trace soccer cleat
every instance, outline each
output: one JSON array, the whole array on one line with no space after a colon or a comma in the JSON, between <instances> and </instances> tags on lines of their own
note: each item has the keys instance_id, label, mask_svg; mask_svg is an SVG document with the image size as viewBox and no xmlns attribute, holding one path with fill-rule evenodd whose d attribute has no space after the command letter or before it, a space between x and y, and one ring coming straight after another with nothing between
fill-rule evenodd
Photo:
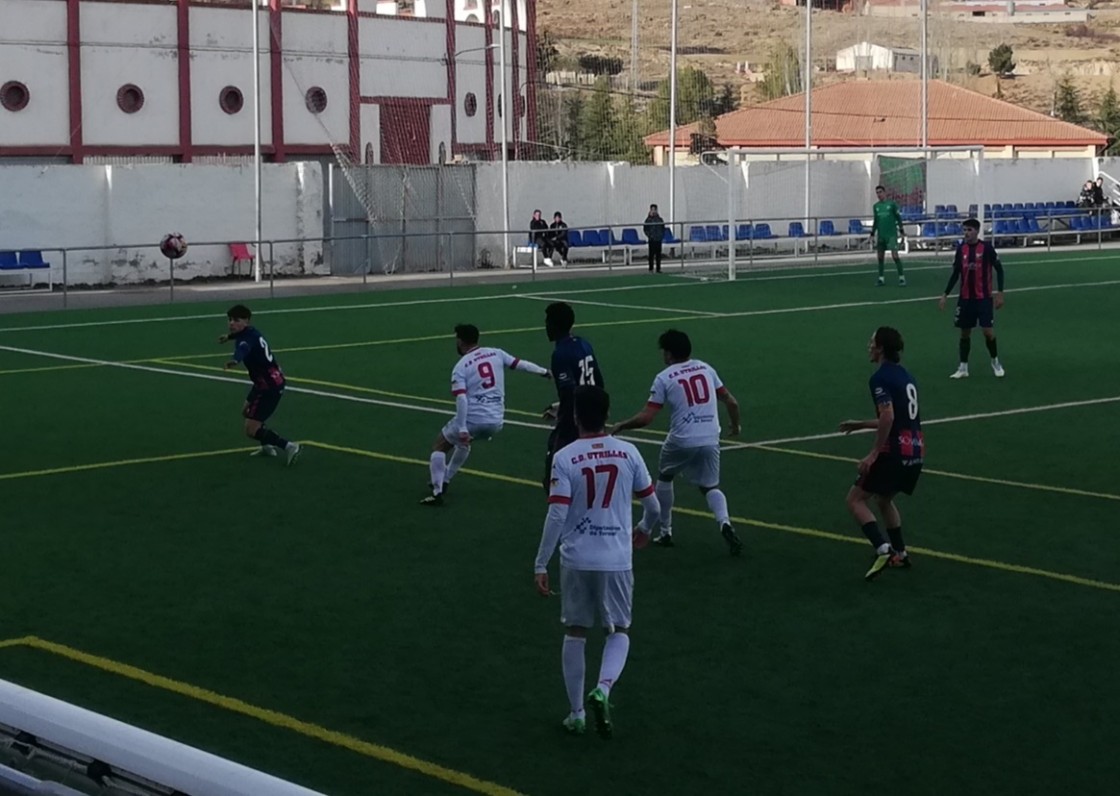
<instances>
[{"instance_id":1,"label":"soccer cleat","mask_svg":"<svg viewBox=\"0 0 1120 796\"><path fill-rule=\"evenodd\" d=\"M892 554L889 552L877 555L870 568L865 575L865 580L869 582L873 580L889 565L892 558Z\"/></svg>"},{"instance_id":2,"label":"soccer cleat","mask_svg":"<svg viewBox=\"0 0 1120 796\"><path fill-rule=\"evenodd\" d=\"M899 277L899 281L898 283L900 287L905 287L907 284L905 276L901 276Z\"/></svg>"},{"instance_id":3,"label":"soccer cleat","mask_svg":"<svg viewBox=\"0 0 1120 796\"><path fill-rule=\"evenodd\" d=\"M585 718L577 717L571 714L562 721L562 726L566 732L572 735L583 735L586 730L586 722Z\"/></svg>"},{"instance_id":4,"label":"soccer cleat","mask_svg":"<svg viewBox=\"0 0 1120 796\"><path fill-rule=\"evenodd\" d=\"M568 263L566 259L561 259L561 266L563 267L567 267Z\"/></svg>"},{"instance_id":5,"label":"soccer cleat","mask_svg":"<svg viewBox=\"0 0 1120 796\"><path fill-rule=\"evenodd\" d=\"M543 262L546 267L553 267L553 262L551 258L547 257L543 259Z\"/></svg>"},{"instance_id":6,"label":"soccer cleat","mask_svg":"<svg viewBox=\"0 0 1120 796\"><path fill-rule=\"evenodd\" d=\"M594 715L597 733L605 739L613 737L613 727L611 722L609 696L601 688L597 687L588 695L587 700Z\"/></svg>"},{"instance_id":7,"label":"soccer cleat","mask_svg":"<svg viewBox=\"0 0 1120 796\"><path fill-rule=\"evenodd\" d=\"M902 553L893 554L890 559L889 566L892 568L911 568L911 563L910 558L907 552L903 551Z\"/></svg>"},{"instance_id":8,"label":"soccer cleat","mask_svg":"<svg viewBox=\"0 0 1120 796\"><path fill-rule=\"evenodd\" d=\"M437 507L443 505L443 493L439 494L430 494L419 501L420 505L432 506Z\"/></svg>"},{"instance_id":9,"label":"soccer cleat","mask_svg":"<svg viewBox=\"0 0 1120 796\"><path fill-rule=\"evenodd\" d=\"M877 279L876 285L880 287L884 286L885 284L885 278L881 276Z\"/></svg>"},{"instance_id":10,"label":"soccer cleat","mask_svg":"<svg viewBox=\"0 0 1120 796\"><path fill-rule=\"evenodd\" d=\"M727 543L731 556L737 556L741 555L743 545L741 541L730 523L726 523L721 526L721 534Z\"/></svg>"},{"instance_id":11,"label":"soccer cleat","mask_svg":"<svg viewBox=\"0 0 1120 796\"><path fill-rule=\"evenodd\" d=\"M259 456L268 457L275 457L278 451L276 447L271 445L262 445L248 455L255 457Z\"/></svg>"},{"instance_id":12,"label":"soccer cleat","mask_svg":"<svg viewBox=\"0 0 1120 796\"><path fill-rule=\"evenodd\" d=\"M671 532L662 532L653 540L653 544L664 547L675 547Z\"/></svg>"},{"instance_id":13,"label":"soccer cleat","mask_svg":"<svg viewBox=\"0 0 1120 796\"><path fill-rule=\"evenodd\" d=\"M969 372L967 366L960 366L955 372L950 375L950 379L963 379L969 377Z\"/></svg>"},{"instance_id":14,"label":"soccer cleat","mask_svg":"<svg viewBox=\"0 0 1120 796\"><path fill-rule=\"evenodd\" d=\"M992 359L991 365L993 373L996 378L1003 378L1005 374L1004 368L998 359Z\"/></svg>"},{"instance_id":15,"label":"soccer cleat","mask_svg":"<svg viewBox=\"0 0 1120 796\"><path fill-rule=\"evenodd\" d=\"M289 442L285 449L286 453L286 466L290 466L295 463L302 450L302 446L295 442Z\"/></svg>"}]
</instances>

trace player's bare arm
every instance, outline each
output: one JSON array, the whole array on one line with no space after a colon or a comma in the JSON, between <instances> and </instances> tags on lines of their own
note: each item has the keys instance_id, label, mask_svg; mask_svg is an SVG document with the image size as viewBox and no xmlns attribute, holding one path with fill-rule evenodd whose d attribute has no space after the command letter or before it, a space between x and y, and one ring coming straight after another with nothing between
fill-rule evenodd
<instances>
[{"instance_id":1,"label":"player's bare arm","mask_svg":"<svg viewBox=\"0 0 1120 796\"><path fill-rule=\"evenodd\" d=\"M648 403L645 407L632 417L611 427L609 434L614 435L622 431L641 428L648 426L654 419L662 407Z\"/></svg>"},{"instance_id":2,"label":"player's bare arm","mask_svg":"<svg viewBox=\"0 0 1120 796\"><path fill-rule=\"evenodd\" d=\"M894 420L893 406L888 403L878 405L879 415L874 427L877 431L875 441L871 452L859 462L859 470L860 474L866 474L878 457L880 451L887 442Z\"/></svg>"},{"instance_id":3,"label":"player's bare arm","mask_svg":"<svg viewBox=\"0 0 1120 796\"><path fill-rule=\"evenodd\" d=\"M728 436L738 436L741 431L741 416L739 404L733 395L725 388L717 391L717 399L727 407L730 423L727 433Z\"/></svg>"},{"instance_id":4,"label":"player's bare arm","mask_svg":"<svg viewBox=\"0 0 1120 796\"><path fill-rule=\"evenodd\" d=\"M240 362L234 359L231 359L224 364L224 370L228 370L236 367L240 365Z\"/></svg>"}]
</instances>

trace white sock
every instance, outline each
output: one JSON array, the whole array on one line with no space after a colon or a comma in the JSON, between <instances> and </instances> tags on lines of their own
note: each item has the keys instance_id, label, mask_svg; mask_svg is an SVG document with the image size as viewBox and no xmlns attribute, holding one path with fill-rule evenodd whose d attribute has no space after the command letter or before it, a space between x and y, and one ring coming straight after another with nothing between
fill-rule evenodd
<instances>
[{"instance_id":1,"label":"white sock","mask_svg":"<svg viewBox=\"0 0 1120 796\"><path fill-rule=\"evenodd\" d=\"M445 480L446 460L446 454L440 451L433 451L430 457L430 474L433 494L438 495L442 493L442 486Z\"/></svg>"},{"instance_id":2,"label":"white sock","mask_svg":"<svg viewBox=\"0 0 1120 796\"><path fill-rule=\"evenodd\" d=\"M705 495L709 508L715 516L717 524L722 527L725 524L730 522L729 511L726 496L720 489L716 488L708 491Z\"/></svg>"},{"instance_id":3,"label":"white sock","mask_svg":"<svg viewBox=\"0 0 1120 796\"><path fill-rule=\"evenodd\" d=\"M586 638L573 636L565 635L562 650L562 669L567 692L573 716L580 717L584 716L584 689L586 664L585 659Z\"/></svg>"},{"instance_id":4,"label":"white sock","mask_svg":"<svg viewBox=\"0 0 1120 796\"><path fill-rule=\"evenodd\" d=\"M630 643L629 634L622 632L614 632L607 636L604 647L599 677L598 686L604 693L608 694L620 677L627 659Z\"/></svg>"},{"instance_id":5,"label":"white sock","mask_svg":"<svg viewBox=\"0 0 1120 796\"><path fill-rule=\"evenodd\" d=\"M655 488L655 492L660 508L660 529L662 534L671 535L671 528L672 518L671 514L674 500L674 491L672 482L658 480Z\"/></svg>"},{"instance_id":6,"label":"white sock","mask_svg":"<svg viewBox=\"0 0 1120 796\"><path fill-rule=\"evenodd\" d=\"M471 449L470 446L456 446L450 458L444 478L444 482L450 482L469 457Z\"/></svg>"}]
</instances>

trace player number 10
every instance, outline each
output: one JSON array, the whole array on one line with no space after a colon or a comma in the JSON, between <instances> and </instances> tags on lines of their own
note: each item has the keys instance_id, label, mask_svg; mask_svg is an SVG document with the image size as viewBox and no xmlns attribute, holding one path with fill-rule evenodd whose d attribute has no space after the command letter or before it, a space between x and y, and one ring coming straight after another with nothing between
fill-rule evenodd
<instances>
[{"instance_id":1,"label":"player number 10","mask_svg":"<svg viewBox=\"0 0 1120 796\"><path fill-rule=\"evenodd\" d=\"M702 374L697 374L687 379L679 379L678 382L681 386L685 394L686 399L689 406L708 403L711 397L707 380Z\"/></svg>"},{"instance_id":2,"label":"player number 10","mask_svg":"<svg viewBox=\"0 0 1120 796\"><path fill-rule=\"evenodd\" d=\"M596 474L604 474L608 477L601 504L601 508L605 509L609 508L619 473L618 466L613 464L600 464L593 468L587 467L582 468L581 472L585 479L587 498L587 508L590 509L594 507L597 491Z\"/></svg>"}]
</instances>

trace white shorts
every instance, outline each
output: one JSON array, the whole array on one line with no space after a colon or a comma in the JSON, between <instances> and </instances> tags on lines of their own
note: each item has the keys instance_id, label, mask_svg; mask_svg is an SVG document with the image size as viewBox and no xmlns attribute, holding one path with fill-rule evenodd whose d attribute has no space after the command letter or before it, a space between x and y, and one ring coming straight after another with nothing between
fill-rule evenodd
<instances>
[{"instance_id":1,"label":"white shorts","mask_svg":"<svg viewBox=\"0 0 1120 796\"><path fill-rule=\"evenodd\" d=\"M616 627L629 628L632 619L633 571L595 571L571 569L560 566L561 601L561 621L564 626L575 626L587 628L595 626L597 618L601 619L602 626L612 633Z\"/></svg>"},{"instance_id":2,"label":"white shorts","mask_svg":"<svg viewBox=\"0 0 1120 796\"><path fill-rule=\"evenodd\" d=\"M674 444L666 443L661 450L658 467L659 475L675 476L681 473L692 483L702 488L714 488L720 484L720 449L718 444L695 447L679 447Z\"/></svg>"},{"instance_id":3,"label":"white shorts","mask_svg":"<svg viewBox=\"0 0 1120 796\"><path fill-rule=\"evenodd\" d=\"M471 437L472 441L485 441L491 439L501 431L503 424L499 422L495 424L475 424L468 422L467 430ZM442 430L442 436L448 443L454 446L459 446L459 433L453 419L447 422Z\"/></svg>"}]
</instances>

